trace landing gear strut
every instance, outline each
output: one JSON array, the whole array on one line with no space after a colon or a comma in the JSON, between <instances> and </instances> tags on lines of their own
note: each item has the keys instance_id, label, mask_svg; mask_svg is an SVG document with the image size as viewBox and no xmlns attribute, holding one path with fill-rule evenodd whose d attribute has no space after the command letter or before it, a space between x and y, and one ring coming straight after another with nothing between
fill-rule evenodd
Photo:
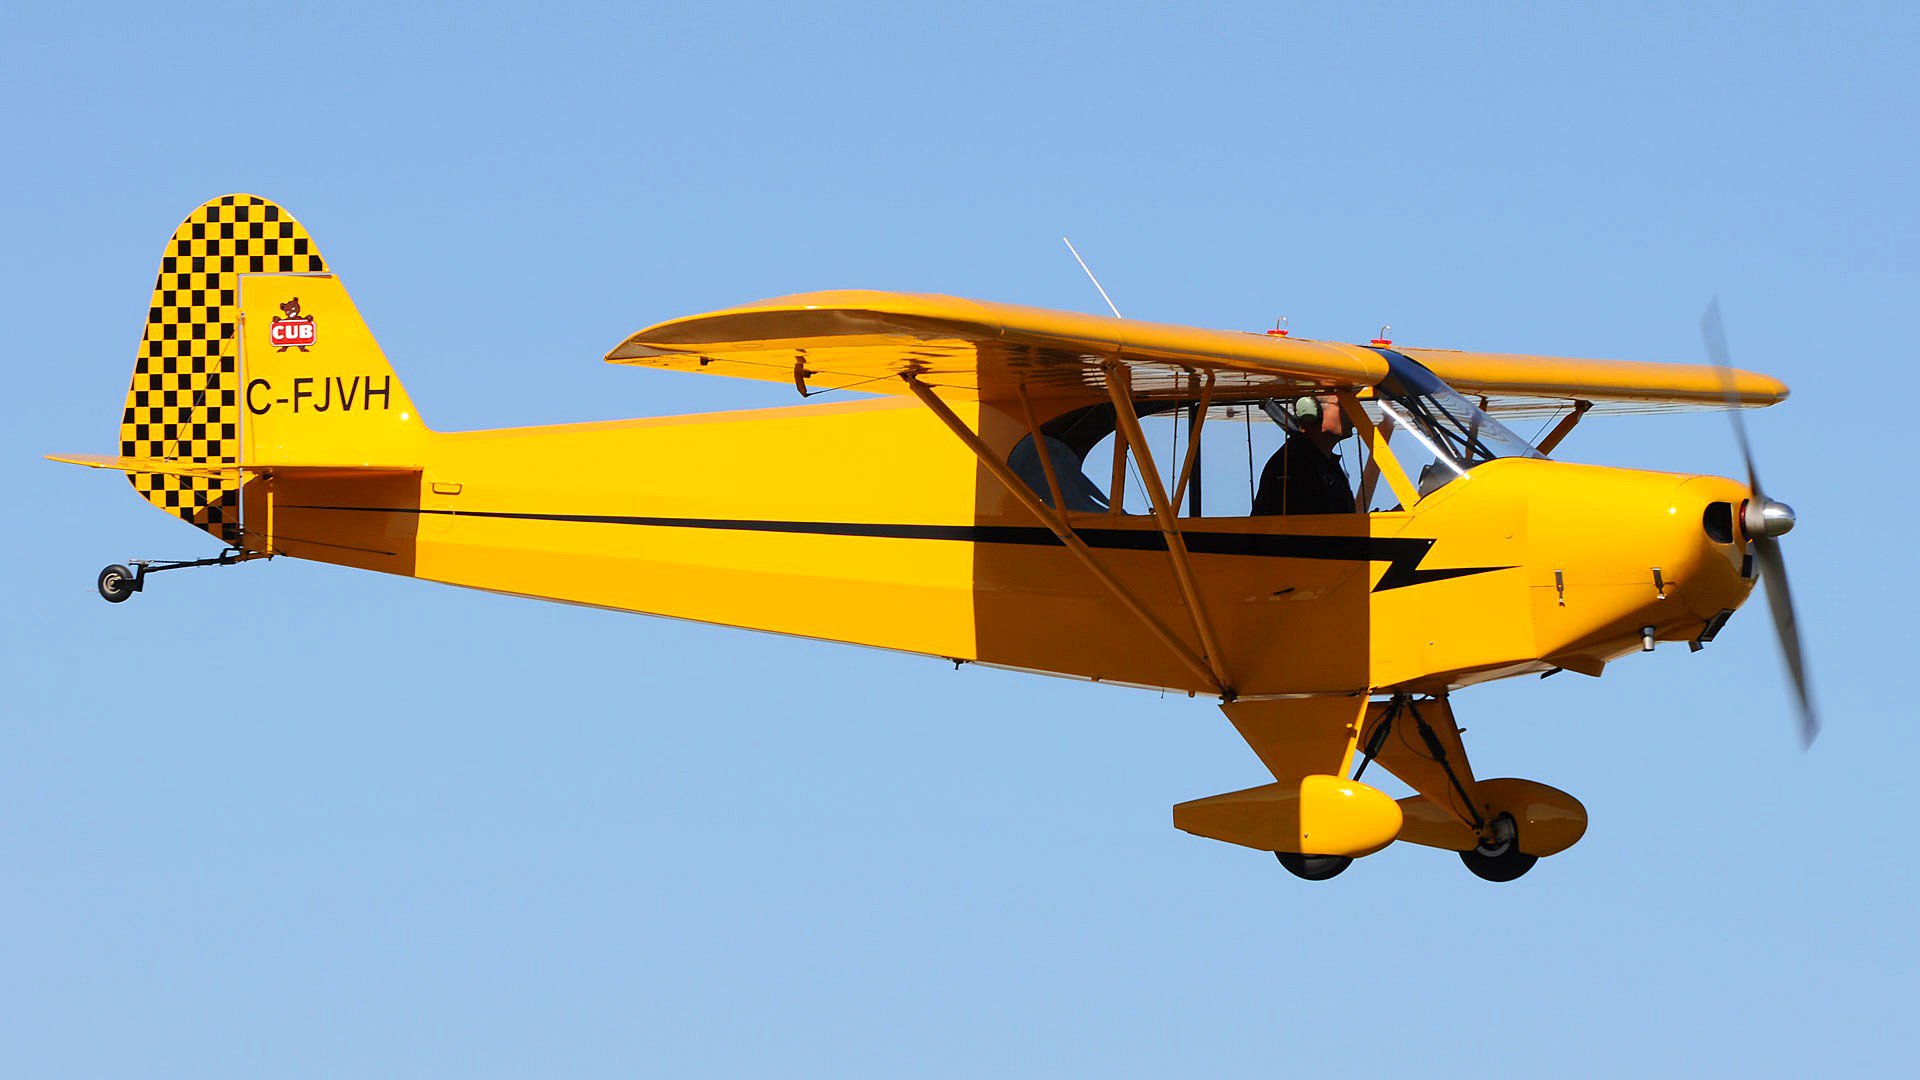
<instances>
[{"instance_id":1,"label":"landing gear strut","mask_svg":"<svg viewBox=\"0 0 1920 1080\"><path fill-rule=\"evenodd\" d=\"M1539 859L1562 852L1578 841L1587 827L1586 809L1573 796L1538 782L1510 777L1476 778L1448 697L1442 693L1425 698L1402 692L1370 704L1364 728L1356 740L1362 770L1373 761L1415 789L1416 796L1398 800L1404 816L1397 840L1455 852L1470 872L1489 882L1510 882L1528 873Z\"/></svg>"},{"instance_id":2,"label":"landing gear strut","mask_svg":"<svg viewBox=\"0 0 1920 1080\"><path fill-rule=\"evenodd\" d=\"M97 577L96 586L101 597L111 603L122 603L144 589L147 575L163 571L206 566L228 566L271 556L263 552L248 551L240 548L228 548L215 557L188 561L130 560L130 565L114 564L103 568Z\"/></svg>"}]
</instances>

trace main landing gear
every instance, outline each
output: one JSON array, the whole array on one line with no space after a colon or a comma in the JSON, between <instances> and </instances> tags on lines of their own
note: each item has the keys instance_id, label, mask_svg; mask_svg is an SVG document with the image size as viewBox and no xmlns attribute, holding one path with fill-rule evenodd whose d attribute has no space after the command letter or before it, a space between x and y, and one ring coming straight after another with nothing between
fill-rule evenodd
<instances>
[{"instance_id":1,"label":"main landing gear","mask_svg":"<svg viewBox=\"0 0 1920 1080\"><path fill-rule=\"evenodd\" d=\"M239 548L228 548L215 557L183 561L145 560L130 560L130 564L113 564L102 569L97 576L96 587L101 597L111 603L122 603L144 589L145 581L148 575L164 571L207 566L228 566L272 556L262 552L249 551Z\"/></svg>"},{"instance_id":2,"label":"main landing gear","mask_svg":"<svg viewBox=\"0 0 1920 1080\"><path fill-rule=\"evenodd\" d=\"M1460 858L1470 872L1484 880L1495 882L1507 882L1515 880L1529 871L1538 860L1538 856L1521 851L1517 842L1517 830L1510 814L1502 814L1491 822L1493 837L1483 841L1473 849L1459 852Z\"/></svg>"},{"instance_id":3,"label":"main landing gear","mask_svg":"<svg viewBox=\"0 0 1920 1080\"><path fill-rule=\"evenodd\" d=\"M1562 852L1582 838L1588 820L1584 808L1575 797L1541 783L1515 778L1477 779L1446 696L1419 698L1404 693L1370 704L1354 744L1362 760L1353 775L1355 782L1375 763L1413 788L1416 794L1397 800L1401 815L1397 841L1454 851L1469 871L1485 881L1512 882L1529 872L1540 858ZM1353 860L1348 856L1275 852L1280 864L1297 877L1318 882L1339 875Z\"/></svg>"}]
</instances>

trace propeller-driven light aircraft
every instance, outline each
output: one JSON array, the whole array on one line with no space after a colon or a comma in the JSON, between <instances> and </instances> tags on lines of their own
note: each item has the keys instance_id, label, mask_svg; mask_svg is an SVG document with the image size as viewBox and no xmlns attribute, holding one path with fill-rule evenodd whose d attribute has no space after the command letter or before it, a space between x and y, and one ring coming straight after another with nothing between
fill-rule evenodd
<instances>
[{"instance_id":1,"label":"propeller-driven light aircraft","mask_svg":"<svg viewBox=\"0 0 1920 1080\"><path fill-rule=\"evenodd\" d=\"M1717 365L1670 365L1363 345L1146 322L930 295L845 290L795 295L660 323L632 334L605 355L611 363L789 384L803 397L840 389L871 395L736 412L457 433L430 429L327 262L292 216L260 197L230 194L195 209L166 246L113 456L57 455L54 460L124 472L142 498L226 544L213 558L108 566L97 582L106 600L125 601L160 571L285 556L525 596L887 648L941 658L1215 698L1274 781L1174 806L1178 829L1275 854L1294 875L1321 880L1398 840L1453 851L1481 878L1508 881L1581 839L1588 817L1575 797L1535 780L1476 777L1456 716L1455 692L1493 679L1569 671L1585 675L1658 642L1710 642L1764 575L1810 739L1814 731L1777 541L1793 512L1763 496L1756 481L1553 461L1550 453L1587 413L1733 407L1765 407L1787 397L1782 382L1727 365L1716 313L1706 323ZM1328 423L1350 428L1359 479L1352 506L1315 514L1226 513L1202 502L1202 450L1246 430L1251 481L1254 418L1292 428ZM1398 800L1363 780L1372 765L1414 791ZM1559 421L1531 444L1500 417ZM1149 446L1150 423L1187 442Z\"/></svg>"}]
</instances>

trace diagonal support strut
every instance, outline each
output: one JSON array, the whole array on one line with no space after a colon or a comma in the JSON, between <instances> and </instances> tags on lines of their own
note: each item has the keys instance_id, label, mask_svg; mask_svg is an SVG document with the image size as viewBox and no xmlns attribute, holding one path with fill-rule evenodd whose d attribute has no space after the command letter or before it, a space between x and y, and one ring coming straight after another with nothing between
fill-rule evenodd
<instances>
[{"instance_id":1,"label":"diagonal support strut","mask_svg":"<svg viewBox=\"0 0 1920 1080\"><path fill-rule=\"evenodd\" d=\"M1214 682L1222 688L1223 697L1231 701L1234 695L1209 618L1192 573L1190 558L1169 498L1139 425L1138 418L1132 403L1130 379L1124 366L1116 361L1106 365L1107 389L1116 411L1116 419L1121 432L1132 448L1153 508L1155 519L1165 539L1176 580L1186 603Z\"/></svg>"},{"instance_id":2,"label":"diagonal support strut","mask_svg":"<svg viewBox=\"0 0 1920 1080\"><path fill-rule=\"evenodd\" d=\"M902 376L909 389L932 412L973 452L981 464L1018 501L1047 527L1129 611L1143 623L1190 671L1224 698L1231 699L1232 691L1191 648L1172 634L1094 555L1068 524L1064 516L1047 507L946 403L912 374Z\"/></svg>"}]
</instances>

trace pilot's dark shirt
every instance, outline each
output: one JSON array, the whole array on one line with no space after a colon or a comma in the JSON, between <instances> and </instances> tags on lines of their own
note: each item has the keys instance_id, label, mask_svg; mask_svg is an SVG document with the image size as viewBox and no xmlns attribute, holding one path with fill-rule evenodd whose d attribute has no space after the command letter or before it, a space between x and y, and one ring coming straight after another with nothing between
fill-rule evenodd
<instances>
[{"instance_id":1,"label":"pilot's dark shirt","mask_svg":"<svg viewBox=\"0 0 1920 1080\"><path fill-rule=\"evenodd\" d=\"M1348 478L1337 459L1321 451L1304 434L1291 435L1282 448L1271 456L1262 471L1252 510L1253 515L1351 514L1355 512L1355 502Z\"/></svg>"}]
</instances>

